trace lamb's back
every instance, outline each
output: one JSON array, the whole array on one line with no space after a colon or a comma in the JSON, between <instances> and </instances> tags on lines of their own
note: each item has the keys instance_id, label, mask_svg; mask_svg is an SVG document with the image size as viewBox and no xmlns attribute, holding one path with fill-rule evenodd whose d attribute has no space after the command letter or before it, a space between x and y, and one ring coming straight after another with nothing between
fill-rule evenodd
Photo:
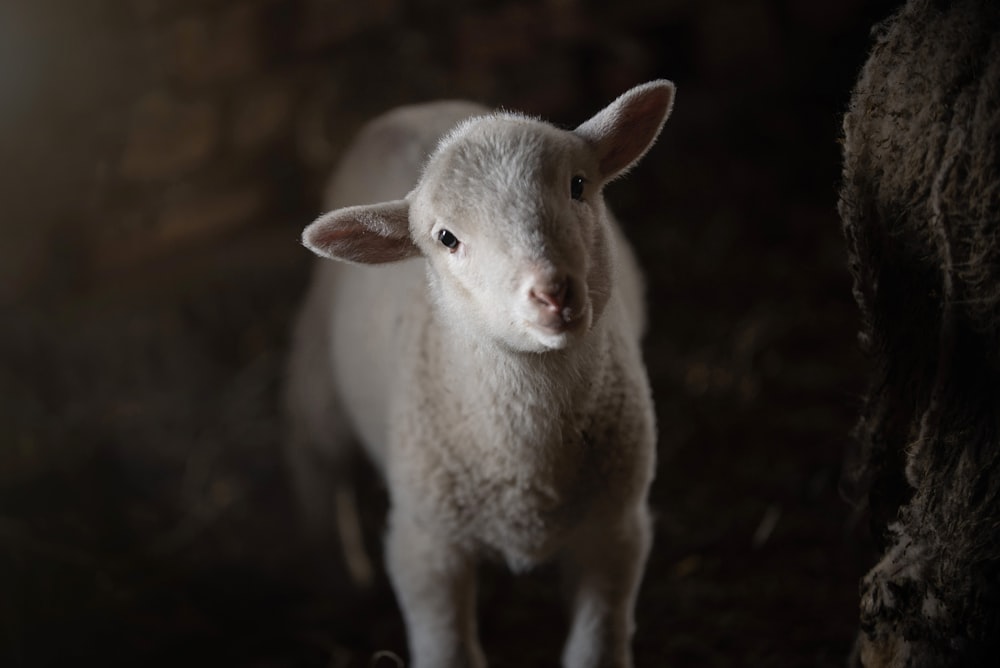
<instances>
[{"instance_id":1,"label":"lamb's back","mask_svg":"<svg viewBox=\"0 0 1000 668\"><path fill-rule=\"evenodd\" d=\"M340 161L340 167L331 180L325 196L325 205L329 209L401 199L416 185L425 162L443 136L462 121L470 117L488 114L491 110L481 105L463 101L438 101L428 103L398 107L373 119L362 128Z\"/></svg>"}]
</instances>

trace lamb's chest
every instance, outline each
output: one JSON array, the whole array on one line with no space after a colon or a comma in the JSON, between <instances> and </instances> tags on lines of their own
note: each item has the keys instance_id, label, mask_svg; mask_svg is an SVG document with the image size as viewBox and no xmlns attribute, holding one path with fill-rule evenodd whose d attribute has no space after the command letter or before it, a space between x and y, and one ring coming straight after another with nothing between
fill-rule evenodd
<instances>
[{"instance_id":1,"label":"lamb's chest","mask_svg":"<svg viewBox=\"0 0 1000 668\"><path fill-rule=\"evenodd\" d=\"M583 472L577 466L557 472L546 471L505 480L496 480L481 486L473 530L476 539L485 547L500 554L517 571L550 557L577 523L581 522L587 515L591 504L583 482Z\"/></svg>"},{"instance_id":2,"label":"lamb's chest","mask_svg":"<svg viewBox=\"0 0 1000 668\"><path fill-rule=\"evenodd\" d=\"M450 533L464 536L471 544L501 556L514 570L522 570L551 557L577 525L584 522L597 505L623 483L620 475L609 475L609 451L615 444L597 441L581 429L533 441L509 438L502 444L471 440L453 442L444 452L433 452L436 448L427 447L424 474L421 478L410 482L421 489L414 491L430 504L427 510L438 520L449 525Z\"/></svg>"}]
</instances>

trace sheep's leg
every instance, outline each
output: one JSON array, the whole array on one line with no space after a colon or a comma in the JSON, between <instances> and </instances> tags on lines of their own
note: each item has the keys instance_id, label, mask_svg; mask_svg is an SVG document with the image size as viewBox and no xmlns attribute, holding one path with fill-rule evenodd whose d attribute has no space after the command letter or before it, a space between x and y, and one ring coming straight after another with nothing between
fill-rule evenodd
<instances>
[{"instance_id":1,"label":"sheep's leg","mask_svg":"<svg viewBox=\"0 0 1000 668\"><path fill-rule=\"evenodd\" d=\"M387 567L406 623L412 668L485 668L486 663L478 638L475 606L476 588L475 561L471 556L429 532L426 527L419 527L405 514L394 509L391 517L387 539Z\"/></svg>"},{"instance_id":2,"label":"sheep's leg","mask_svg":"<svg viewBox=\"0 0 1000 668\"><path fill-rule=\"evenodd\" d=\"M330 440L343 440L327 449L335 450L332 456L304 435L302 430L293 428L286 438L286 459L291 478L291 485L300 509L300 517L305 531L313 540L325 540L332 535L335 528L345 565L353 582L360 587L368 587L374 579L374 569L364 545L349 462L351 437L345 430Z\"/></svg>"},{"instance_id":3,"label":"sheep's leg","mask_svg":"<svg viewBox=\"0 0 1000 668\"><path fill-rule=\"evenodd\" d=\"M570 589L572 618L569 636L563 652L562 661L564 668L630 668L632 663L630 642L634 629L634 609L637 592L651 544L650 522L646 508L641 507L615 525L588 526L569 546L563 560Z\"/></svg>"},{"instance_id":4,"label":"sheep's leg","mask_svg":"<svg viewBox=\"0 0 1000 668\"><path fill-rule=\"evenodd\" d=\"M308 533L314 537L327 536L335 527L335 492L341 484L350 484L351 465L355 449L354 440L348 429L346 420L335 397L327 374L317 373L311 369L305 372L300 369L307 364L294 358L290 371L289 392L284 449L291 485L300 509L300 516Z\"/></svg>"},{"instance_id":5,"label":"sheep's leg","mask_svg":"<svg viewBox=\"0 0 1000 668\"><path fill-rule=\"evenodd\" d=\"M329 319L330 281L323 278L331 269L319 266L295 325L285 387L285 417L287 430L284 448L293 491L297 498L305 525L311 534L320 535L332 529L333 505L332 476L345 460L343 454L347 447L345 423L339 408L329 366Z\"/></svg>"},{"instance_id":6,"label":"sheep's leg","mask_svg":"<svg viewBox=\"0 0 1000 668\"><path fill-rule=\"evenodd\" d=\"M330 537L336 527L346 566L354 582L365 587L373 580L373 570L362 540L352 482L350 478L355 445L336 394L328 362L329 352L328 316L330 283L319 274L314 281L296 325L286 384L286 424L285 453L293 491L300 507L300 517L307 532L315 539ZM324 267L320 271L332 271Z\"/></svg>"},{"instance_id":7,"label":"sheep's leg","mask_svg":"<svg viewBox=\"0 0 1000 668\"><path fill-rule=\"evenodd\" d=\"M300 510L300 516L305 528L311 536L321 536L333 529L333 485L335 474L328 460L317 451L318 447L305 435L303 430L295 426L285 438L285 450L286 460L291 479L291 486Z\"/></svg>"}]
</instances>

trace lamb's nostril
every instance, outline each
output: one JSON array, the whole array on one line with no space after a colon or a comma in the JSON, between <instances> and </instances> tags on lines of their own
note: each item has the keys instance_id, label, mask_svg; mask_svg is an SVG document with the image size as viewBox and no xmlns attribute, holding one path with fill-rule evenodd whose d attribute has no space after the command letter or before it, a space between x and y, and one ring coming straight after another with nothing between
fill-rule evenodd
<instances>
[{"instance_id":1,"label":"lamb's nostril","mask_svg":"<svg viewBox=\"0 0 1000 668\"><path fill-rule=\"evenodd\" d=\"M560 312L566 307L569 291L569 286L568 281L560 281L541 286L532 287L529 293L530 298L547 309L553 312Z\"/></svg>"}]
</instances>

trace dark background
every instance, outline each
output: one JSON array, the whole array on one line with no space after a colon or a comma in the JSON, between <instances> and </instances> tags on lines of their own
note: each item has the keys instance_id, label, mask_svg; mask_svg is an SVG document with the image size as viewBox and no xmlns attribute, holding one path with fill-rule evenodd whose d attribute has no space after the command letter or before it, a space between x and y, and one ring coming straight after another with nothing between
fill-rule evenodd
<instances>
[{"instance_id":1,"label":"dark background","mask_svg":"<svg viewBox=\"0 0 1000 668\"><path fill-rule=\"evenodd\" d=\"M870 561L867 526L836 490L867 370L854 342L857 323L836 212L841 114L868 47L870 28L894 3L856 0L719 0L491 2L300 0L12 0L0 10L0 664L13 667L59 665L367 666L374 651L404 649L402 626L384 579L367 594L351 588L331 546L306 546L296 528L281 458L278 397L289 324L308 277L311 256L297 244L300 230L319 210L320 185L353 132L370 116L399 103L463 96L575 126L634 83L665 76L679 85L674 114L645 163L606 192L647 268L652 326L645 346L660 422L660 468L651 499L657 515L656 541L639 602L635 654L640 666L842 666L856 630L857 581ZM550 572L517 579L487 568L481 598L481 632L495 666L554 666L565 626ZM362 471L366 531L376 551L384 496L370 473Z\"/></svg>"}]
</instances>

